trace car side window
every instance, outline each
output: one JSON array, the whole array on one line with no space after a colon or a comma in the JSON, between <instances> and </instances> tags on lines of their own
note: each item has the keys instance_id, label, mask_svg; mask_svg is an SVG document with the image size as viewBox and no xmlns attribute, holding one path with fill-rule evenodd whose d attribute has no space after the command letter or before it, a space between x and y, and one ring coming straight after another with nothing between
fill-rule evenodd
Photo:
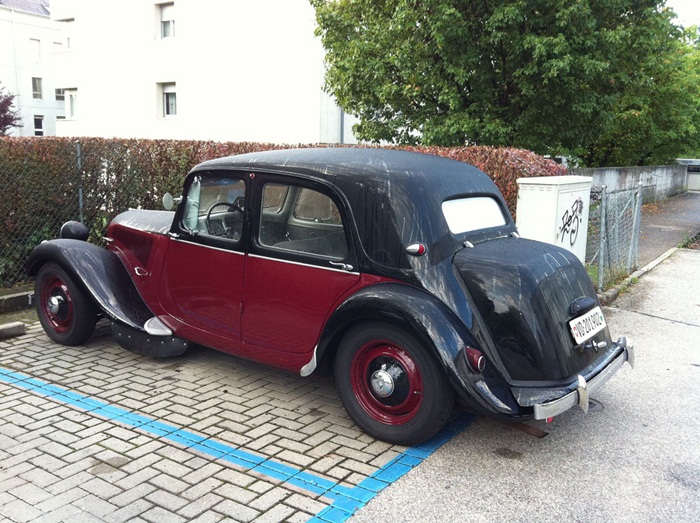
<instances>
[{"instance_id":1,"label":"car side window","mask_svg":"<svg viewBox=\"0 0 700 523\"><path fill-rule=\"evenodd\" d=\"M192 234L226 239L238 242L241 238L243 230L243 219L245 196L245 184L243 180L221 177L198 177L193 180L187 195L181 226Z\"/></svg>"},{"instance_id":2,"label":"car side window","mask_svg":"<svg viewBox=\"0 0 700 523\"><path fill-rule=\"evenodd\" d=\"M337 259L344 259L348 253L347 239L344 224L337 205L329 196L313 189L269 182L263 188L262 207L259 236L260 243L264 246L289 251L322 256Z\"/></svg>"}]
</instances>

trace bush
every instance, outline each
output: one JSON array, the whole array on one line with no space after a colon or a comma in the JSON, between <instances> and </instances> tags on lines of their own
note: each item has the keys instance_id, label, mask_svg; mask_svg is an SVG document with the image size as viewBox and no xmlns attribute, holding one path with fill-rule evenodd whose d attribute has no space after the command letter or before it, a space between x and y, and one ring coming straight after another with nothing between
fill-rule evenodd
<instances>
[{"instance_id":1,"label":"bush","mask_svg":"<svg viewBox=\"0 0 700 523\"><path fill-rule=\"evenodd\" d=\"M24 262L34 246L43 240L56 237L62 224L69 220L82 220L90 231L90 240L99 243L110 220L118 213L129 208L160 209L162 195L168 191L179 196L186 173L201 161L224 156L288 147L280 144L158 140L47 137L35 138L1 137L0 142L0 177L4 194L0 201L0 215L3 221L0 233L0 283L9 286L25 281ZM447 157L473 164L491 177L504 195L510 209L514 213L517 201L517 186L515 180L519 177L543 176L566 173L565 169L528 151L509 148L477 147L446 148L430 147L411 147L406 149ZM295 147L313 147L308 144Z\"/></svg>"},{"instance_id":2,"label":"bush","mask_svg":"<svg viewBox=\"0 0 700 523\"><path fill-rule=\"evenodd\" d=\"M551 160L545 158L527 150L506 147L500 148L485 146L469 146L456 148L436 147L412 147L407 149L450 158L474 165L488 175L495 183L503 195L514 218L517 205L517 179L543 176L564 175L568 174L567 169Z\"/></svg>"}]
</instances>

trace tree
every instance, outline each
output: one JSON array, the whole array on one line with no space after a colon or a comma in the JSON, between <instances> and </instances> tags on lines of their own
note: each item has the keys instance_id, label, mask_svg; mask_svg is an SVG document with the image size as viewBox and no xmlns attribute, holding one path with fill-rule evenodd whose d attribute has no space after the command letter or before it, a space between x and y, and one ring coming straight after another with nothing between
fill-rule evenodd
<instances>
[{"instance_id":1,"label":"tree","mask_svg":"<svg viewBox=\"0 0 700 523\"><path fill-rule=\"evenodd\" d=\"M0 86L0 136L4 136L12 128L21 126L21 120L18 113L14 107L14 103L15 95L5 93L4 87Z\"/></svg>"},{"instance_id":2,"label":"tree","mask_svg":"<svg viewBox=\"0 0 700 523\"><path fill-rule=\"evenodd\" d=\"M679 68L684 59L680 46L680 30L671 24L672 12L664 7L663 0L310 0L316 11L319 34L326 51L326 86L344 110L359 117L356 133L362 140L433 145L505 145L529 149L542 154L569 154L583 159L589 166L609 162L644 163L655 155L637 150L640 142L649 145L670 139L669 128L698 107L698 100L684 95L676 82L685 77ZM631 126L647 126L649 133L638 132L633 153L626 157L627 144L616 145L629 131L629 114L640 100L645 101L644 119ZM686 135L693 126L684 120L676 139L690 140ZM671 92L674 106L666 102ZM667 134L657 139L656 131Z\"/></svg>"}]
</instances>

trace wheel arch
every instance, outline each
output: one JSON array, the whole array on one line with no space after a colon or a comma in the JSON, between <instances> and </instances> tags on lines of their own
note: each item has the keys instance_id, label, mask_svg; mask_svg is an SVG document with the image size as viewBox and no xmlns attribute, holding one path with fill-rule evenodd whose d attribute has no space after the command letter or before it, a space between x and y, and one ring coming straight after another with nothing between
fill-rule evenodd
<instances>
[{"instance_id":1,"label":"wheel arch","mask_svg":"<svg viewBox=\"0 0 700 523\"><path fill-rule=\"evenodd\" d=\"M363 289L349 297L335 310L326 323L317 346L316 357L319 364L317 368L323 371L331 369L339 343L350 330L366 322L385 322L403 330L408 330L427 348L429 353L440 365L453 386L463 382L462 372L457 362L464 346L475 343L474 338L465 324L437 299L423 290L405 284L389 283L381 283Z\"/></svg>"},{"instance_id":2,"label":"wheel arch","mask_svg":"<svg viewBox=\"0 0 700 523\"><path fill-rule=\"evenodd\" d=\"M74 281L96 305L100 311L111 319L141 331L145 322L153 316L138 292L126 269L115 253L81 240L65 239L57 239L41 243L32 252L26 262L26 270L30 276L35 277L44 263L54 262L69 274Z\"/></svg>"}]
</instances>

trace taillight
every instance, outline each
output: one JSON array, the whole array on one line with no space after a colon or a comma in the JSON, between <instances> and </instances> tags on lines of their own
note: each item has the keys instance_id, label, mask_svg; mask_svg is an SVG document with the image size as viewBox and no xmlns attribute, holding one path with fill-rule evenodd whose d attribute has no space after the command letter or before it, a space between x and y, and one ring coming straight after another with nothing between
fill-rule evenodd
<instances>
[{"instance_id":1,"label":"taillight","mask_svg":"<svg viewBox=\"0 0 700 523\"><path fill-rule=\"evenodd\" d=\"M478 350L474 348L467 346L465 349L466 358L469 365L472 370L479 373L483 372L485 368L486 364L486 360L482 353Z\"/></svg>"}]
</instances>

